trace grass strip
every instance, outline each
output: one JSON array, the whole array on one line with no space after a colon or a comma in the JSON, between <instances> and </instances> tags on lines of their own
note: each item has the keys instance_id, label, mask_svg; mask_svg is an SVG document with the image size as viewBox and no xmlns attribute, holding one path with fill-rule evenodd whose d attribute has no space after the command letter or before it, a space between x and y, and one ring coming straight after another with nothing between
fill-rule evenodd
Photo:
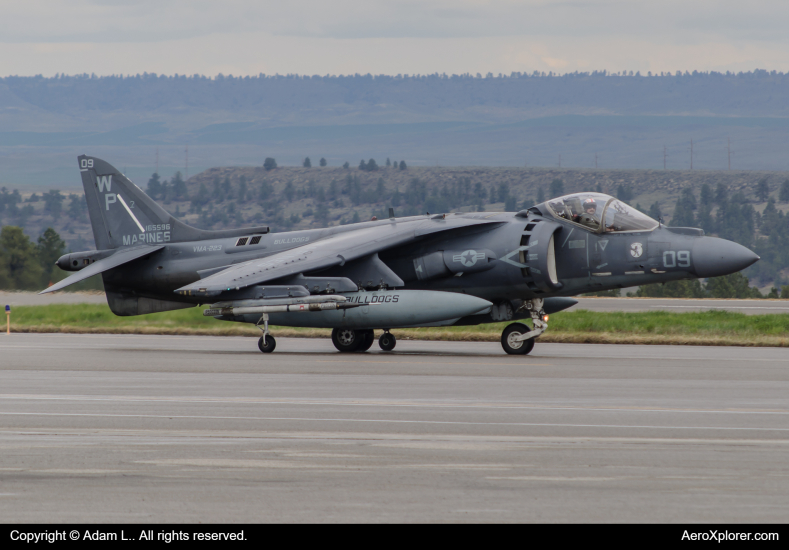
<instances>
[{"instance_id":1,"label":"grass strip","mask_svg":"<svg viewBox=\"0 0 789 550\"><path fill-rule=\"evenodd\" d=\"M703 312L591 312L584 309L550 315L550 329L539 338L541 342L629 344L731 345L740 346L772 346L789 347L789 314L746 315L742 313L719 310ZM250 325L225 322L202 316L203 307L131 317L116 317L105 304L54 304L43 306L22 306L14 308L12 315L12 332L141 334L237 336L259 336L260 331ZM496 323L478 326L407 329L392 330L399 339L466 341L499 341L501 332L508 323ZM272 335L287 337L329 337L330 329L272 327Z\"/></svg>"}]
</instances>

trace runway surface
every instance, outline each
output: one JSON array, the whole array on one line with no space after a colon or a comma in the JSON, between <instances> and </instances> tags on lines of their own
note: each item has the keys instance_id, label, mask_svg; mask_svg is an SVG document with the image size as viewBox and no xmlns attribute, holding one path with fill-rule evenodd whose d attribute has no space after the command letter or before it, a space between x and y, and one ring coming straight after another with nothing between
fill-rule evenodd
<instances>
[{"instance_id":1,"label":"runway surface","mask_svg":"<svg viewBox=\"0 0 789 550\"><path fill-rule=\"evenodd\" d=\"M687 312L715 310L725 310L750 314L789 313L789 300L774 300L758 299L754 300L680 299L634 298L588 298L580 297L579 304L568 310L583 309L602 312L624 311L628 312L664 310L662 311ZM0 305L23 306L55 304L76 304L80 303L107 304L104 294L81 292L72 293L66 292L59 292L43 295L30 292L0 292Z\"/></svg>"},{"instance_id":2,"label":"runway surface","mask_svg":"<svg viewBox=\"0 0 789 550\"><path fill-rule=\"evenodd\" d=\"M253 338L15 334L0 337L0 514L5 522L511 522L786 522L789 509L789 355L782 349L537 344L532 356L506 356L497 344L401 341L393 353L340 354L325 340L280 338L274 355L261 355Z\"/></svg>"},{"instance_id":3,"label":"runway surface","mask_svg":"<svg viewBox=\"0 0 789 550\"><path fill-rule=\"evenodd\" d=\"M583 309L601 312L627 312L650 311L693 312L716 310L723 310L753 315L772 314L776 313L783 314L789 313L789 300L778 300L756 299L749 300L733 299L693 299L633 298L598 298L582 297L578 299L579 303L570 310Z\"/></svg>"}]
</instances>

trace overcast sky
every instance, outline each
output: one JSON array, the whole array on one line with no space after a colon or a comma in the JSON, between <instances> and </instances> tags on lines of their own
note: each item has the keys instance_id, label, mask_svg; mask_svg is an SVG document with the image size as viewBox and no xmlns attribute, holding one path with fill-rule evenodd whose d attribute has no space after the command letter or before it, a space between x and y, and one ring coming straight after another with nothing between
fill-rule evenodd
<instances>
[{"instance_id":1,"label":"overcast sky","mask_svg":"<svg viewBox=\"0 0 789 550\"><path fill-rule=\"evenodd\" d=\"M789 3L785 0L648 0L294 0L274 2L255 0L0 0L0 76L67 73L128 74L147 72L170 74L322 74L509 73L513 71L608 71L744 70L761 69L789 71Z\"/></svg>"}]
</instances>

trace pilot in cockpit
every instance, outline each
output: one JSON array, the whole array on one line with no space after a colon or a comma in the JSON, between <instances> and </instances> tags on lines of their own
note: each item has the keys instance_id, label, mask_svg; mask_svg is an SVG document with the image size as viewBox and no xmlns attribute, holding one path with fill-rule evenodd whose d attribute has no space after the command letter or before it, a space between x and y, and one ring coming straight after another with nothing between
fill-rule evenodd
<instances>
[{"instance_id":1,"label":"pilot in cockpit","mask_svg":"<svg viewBox=\"0 0 789 550\"><path fill-rule=\"evenodd\" d=\"M596 216L597 206L595 200L592 198L587 198L583 203L584 213L573 215L572 221L576 222L596 230L599 228L599 222Z\"/></svg>"}]
</instances>

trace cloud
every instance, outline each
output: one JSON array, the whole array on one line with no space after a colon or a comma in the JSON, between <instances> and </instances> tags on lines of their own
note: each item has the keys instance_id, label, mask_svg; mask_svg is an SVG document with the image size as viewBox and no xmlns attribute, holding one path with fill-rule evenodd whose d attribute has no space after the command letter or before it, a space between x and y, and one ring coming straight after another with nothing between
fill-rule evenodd
<instances>
[{"instance_id":1,"label":"cloud","mask_svg":"<svg viewBox=\"0 0 789 550\"><path fill-rule=\"evenodd\" d=\"M33 0L10 3L2 0L4 17L0 20L0 74L109 73L133 74L139 72L202 74L271 72L313 74L365 73L500 72L543 70L692 70L762 68L789 70L789 40L782 26L789 17L789 1L753 0L747 4L730 0L654 0L649 3L619 0L333 0L295 0L288 2L177 0Z\"/></svg>"}]
</instances>

